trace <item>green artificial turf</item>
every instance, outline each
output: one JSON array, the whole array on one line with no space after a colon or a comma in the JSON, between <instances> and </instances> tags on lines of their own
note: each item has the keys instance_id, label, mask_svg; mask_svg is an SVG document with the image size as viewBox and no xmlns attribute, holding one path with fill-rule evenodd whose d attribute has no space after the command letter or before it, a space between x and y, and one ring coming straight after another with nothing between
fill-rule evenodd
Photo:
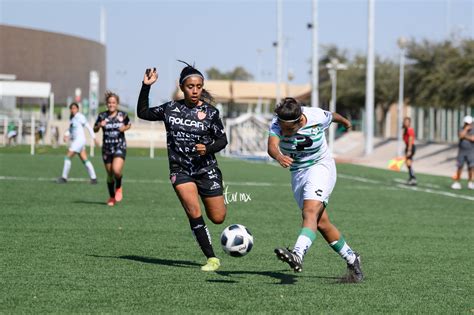
<instances>
[{"instance_id":1,"label":"green artificial turf","mask_svg":"<svg viewBox=\"0 0 474 315\"><path fill-rule=\"evenodd\" d=\"M107 192L101 156L91 158L99 177L99 185L88 184L86 171L77 157L73 161L70 176L73 180L62 186L53 182L61 173L65 148L39 150L39 155L30 156L28 147L0 148L0 313L118 313L452 313L472 313L474 308L474 252L474 190L450 191L450 179L418 174L419 185L416 190L402 184L407 174L350 165L338 165L338 180L330 200L328 213L351 247L361 254L366 280L358 284L341 283L340 278L345 272L346 264L319 236L306 256L302 273L296 274L274 257L273 248L281 246L293 246L300 228L301 216L291 193L289 172L275 165L219 158L230 202L225 224L218 226L207 220L222 267L218 272L205 273L199 270L205 260L190 232L189 224L168 180L168 166L165 151L157 151L156 159L148 159L146 150L131 150L125 164L123 185L125 199L114 207L106 207ZM219 236L224 227L234 223L244 224L254 234L254 247L246 257L236 258L225 255L220 247Z\"/></svg>"}]
</instances>

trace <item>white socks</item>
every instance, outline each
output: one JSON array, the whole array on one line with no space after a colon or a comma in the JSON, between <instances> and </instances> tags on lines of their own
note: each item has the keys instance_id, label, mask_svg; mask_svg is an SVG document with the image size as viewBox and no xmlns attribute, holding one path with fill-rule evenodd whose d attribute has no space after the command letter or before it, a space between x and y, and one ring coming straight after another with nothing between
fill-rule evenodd
<instances>
[{"instance_id":1,"label":"white socks","mask_svg":"<svg viewBox=\"0 0 474 315\"><path fill-rule=\"evenodd\" d=\"M96 179L96 174L94 168L92 164L89 160L85 160L87 161L84 161L84 165L86 168L91 179Z\"/></svg>"},{"instance_id":2,"label":"white socks","mask_svg":"<svg viewBox=\"0 0 474 315\"><path fill-rule=\"evenodd\" d=\"M71 168L71 160L67 157L65 157L64 162L63 170L62 174L62 178L67 179L68 177L69 172Z\"/></svg>"}]
</instances>

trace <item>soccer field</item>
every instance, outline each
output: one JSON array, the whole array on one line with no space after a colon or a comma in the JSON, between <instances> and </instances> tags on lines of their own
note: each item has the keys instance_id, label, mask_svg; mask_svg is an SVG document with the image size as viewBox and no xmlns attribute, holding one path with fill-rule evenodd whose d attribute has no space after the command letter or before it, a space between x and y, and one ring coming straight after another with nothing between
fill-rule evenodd
<instances>
[{"instance_id":1,"label":"soccer field","mask_svg":"<svg viewBox=\"0 0 474 315\"><path fill-rule=\"evenodd\" d=\"M328 213L351 247L361 254L365 282L357 284L340 283L340 278L346 271L346 264L319 236L306 256L302 273L295 274L273 254L273 248L281 246L293 246L300 229L300 212L292 196L288 171L274 165L219 158L227 189L228 215L224 224L217 227L207 220L222 267L218 272L205 273L198 268L206 262L190 231L189 224L168 180L168 162L162 150L154 161L133 151L127 158L124 171L124 200L113 207L106 207L107 191L102 161L97 157L91 159L99 176L99 185L89 185L86 171L78 159L74 158L70 176L74 179L64 186L53 182L61 173L65 148L30 157L26 148L1 148L0 153L0 313L98 313L366 313L474 313L474 190L450 191L450 179L419 174L419 187L413 188L403 185L406 174L350 165L338 165L338 180L328 208ZM223 253L219 243L219 236L224 227L234 222L247 226L254 236L254 248L244 258L233 258Z\"/></svg>"}]
</instances>

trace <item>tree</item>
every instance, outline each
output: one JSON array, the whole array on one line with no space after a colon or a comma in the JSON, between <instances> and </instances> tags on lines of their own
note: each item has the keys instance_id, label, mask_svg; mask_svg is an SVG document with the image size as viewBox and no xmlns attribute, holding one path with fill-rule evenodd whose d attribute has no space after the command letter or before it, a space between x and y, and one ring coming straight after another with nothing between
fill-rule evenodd
<instances>
[{"instance_id":1,"label":"tree","mask_svg":"<svg viewBox=\"0 0 474 315\"><path fill-rule=\"evenodd\" d=\"M457 108L462 105L474 105L474 40L466 40L457 45L450 41L446 41L437 43L426 40L421 43L411 42L408 47L407 54L410 63L407 70L407 80L408 82L407 93L411 103L418 106L431 107L438 107Z\"/></svg>"},{"instance_id":2,"label":"tree","mask_svg":"<svg viewBox=\"0 0 474 315\"><path fill-rule=\"evenodd\" d=\"M207 78L211 80L222 80L245 81L249 81L253 79L253 75L250 73L244 68L240 66L236 66L232 71L224 72L222 72L218 69L214 67L209 68L211 69L206 70Z\"/></svg>"}]
</instances>

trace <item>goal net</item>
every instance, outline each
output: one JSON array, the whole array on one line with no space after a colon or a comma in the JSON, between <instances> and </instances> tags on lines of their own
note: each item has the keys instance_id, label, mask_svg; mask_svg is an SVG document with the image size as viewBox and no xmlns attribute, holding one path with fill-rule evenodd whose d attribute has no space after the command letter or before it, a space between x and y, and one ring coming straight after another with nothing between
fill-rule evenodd
<instances>
[{"instance_id":1,"label":"goal net","mask_svg":"<svg viewBox=\"0 0 474 315\"><path fill-rule=\"evenodd\" d=\"M271 121L261 116L250 113L248 113L235 118L230 118L226 120L226 131L229 143L224 151L224 155L229 156L250 159L269 159L267 152L268 131L270 122Z\"/></svg>"}]
</instances>

